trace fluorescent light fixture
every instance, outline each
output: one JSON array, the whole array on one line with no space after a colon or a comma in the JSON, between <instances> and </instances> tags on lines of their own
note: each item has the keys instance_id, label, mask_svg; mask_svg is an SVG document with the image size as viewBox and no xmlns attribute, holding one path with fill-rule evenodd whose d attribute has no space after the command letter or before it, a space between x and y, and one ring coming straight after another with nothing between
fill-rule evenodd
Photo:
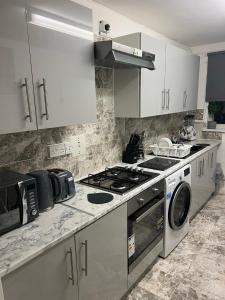
<instances>
[{"instance_id":1,"label":"fluorescent light fixture","mask_svg":"<svg viewBox=\"0 0 225 300\"><path fill-rule=\"evenodd\" d=\"M39 26L47 28L53 30L70 35L89 40L93 41L93 33L87 30L82 29L76 26L65 23L61 21L57 21L57 20L34 13L31 13L29 23Z\"/></svg>"}]
</instances>

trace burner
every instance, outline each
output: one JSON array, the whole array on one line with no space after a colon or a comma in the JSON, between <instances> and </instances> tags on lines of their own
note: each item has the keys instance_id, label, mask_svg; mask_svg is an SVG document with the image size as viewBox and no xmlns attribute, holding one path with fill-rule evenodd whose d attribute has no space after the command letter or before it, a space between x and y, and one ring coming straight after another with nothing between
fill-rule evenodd
<instances>
[{"instance_id":1,"label":"burner","mask_svg":"<svg viewBox=\"0 0 225 300\"><path fill-rule=\"evenodd\" d=\"M129 186L129 184L125 182L115 181L111 186L112 189L118 191L122 191L128 188Z\"/></svg>"},{"instance_id":2,"label":"burner","mask_svg":"<svg viewBox=\"0 0 225 300\"><path fill-rule=\"evenodd\" d=\"M98 182L99 183L104 180L105 180L105 178L99 175L96 175L91 178L94 182Z\"/></svg>"},{"instance_id":3,"label":"burner","mask_svg":"<svg viewBox=\"0 0 225 300\"><path fill-rule=\"evenodd\" d=\"M139 181L140 180L140 176L136 174L131 174L128 178L130 181L135 182Z\"/></svg>"},{"instance_id":4,"label":"burner","mask_svg":"<svg viewBox=\"0 0 225 300\"><path fill-rule=\"evenodd\" d=\"M121 172L120 170L114 169L111 169L107 170L108 177L109 176L117 177Z\"/></svg>"}]
</instances>

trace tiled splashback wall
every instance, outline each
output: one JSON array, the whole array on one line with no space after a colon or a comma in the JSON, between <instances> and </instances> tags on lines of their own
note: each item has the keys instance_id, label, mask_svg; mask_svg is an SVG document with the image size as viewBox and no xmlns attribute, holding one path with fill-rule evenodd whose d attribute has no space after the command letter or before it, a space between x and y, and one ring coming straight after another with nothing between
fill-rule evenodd
<instances>
[{"instance_id":1,"label":"tiled splashback wall","mask_svg":"<svg viewBox=\"0 0 225 300\"><path fill-rule=\"evenodd\" d=\"M182 124L184 113L140 119L120 119L114 117L113 84L113 74L111 69L101 68L96 68L96 75L97 111L97 121L96 123L57 128L14 134L0 135L0 168L9 168L23 172L27 172L36 169L43 169L57 167L71 170L77 179L92 172L95 172L107 166L115 164L121 160L122 151L128 139L131 132L145 130L146 134L146 146L153 142L156 142L159 137L164 136L170 136L173 132L177 132L178 129ZM48 144L60 143L68 140L71 136L75 136L81 134L85 134L85 140L86 156L74 157L71 155L50 159L48 157Z\"/></svg>"}]
</instances>

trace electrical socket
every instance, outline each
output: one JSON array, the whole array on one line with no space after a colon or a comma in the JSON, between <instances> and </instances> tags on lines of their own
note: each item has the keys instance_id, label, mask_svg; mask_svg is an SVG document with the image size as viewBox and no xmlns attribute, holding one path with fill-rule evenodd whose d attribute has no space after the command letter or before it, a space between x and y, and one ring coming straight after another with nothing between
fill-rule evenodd
<instances>
[{"instance_id":1,"label":"electrical socket","mask_svg":"<svg viewBox=\"0 0 225 300\"><path fill-rule=\"evenodd\" d=\"M75 152L75 148L76 148L74 143L70 142L65 142L64 146L65 144L65 152L66 156L68 154L74 154Z\"/></svg>"},{"instance_id":2,"label":"electrical socket","mask_svg":"<svg viewBox=\"0 0 225 300\"><path fill-rule=\"evenodd\" d=\"M74 136L70 137L70 138L68 142L65 142L65 153L68 154L72 154L73 156L77 156L84 155L85 153L85 136L83 135L76 135L78 136Z\"/></svg>"},{"instance_id":3,"label":"electrical socket","mask_svg":"<svg viewBox=\"0 0 225 300\"><path fill-rule=\"evenodd\" d=\"M49 152L49 158L52 158L62 156L66 154L65 150L65 146L64 143L60 143L58 144L53 144L48 146Z\"/></svg>"}]
</instances>

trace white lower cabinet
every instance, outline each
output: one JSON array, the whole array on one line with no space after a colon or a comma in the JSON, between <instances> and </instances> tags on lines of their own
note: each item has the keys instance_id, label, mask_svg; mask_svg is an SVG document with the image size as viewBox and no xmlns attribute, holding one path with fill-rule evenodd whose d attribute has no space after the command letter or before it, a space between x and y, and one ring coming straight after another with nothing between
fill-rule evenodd
<instances>
[{"instance_id":1,"label":"white lower cabinet","mask_svg":"<svg viewBox=\"0 0 225 300\"><path fill-rule=\"evenodd\" d=\"M77 276L76 271L76 263L75 250L74 235L72 237L52 248L13 272L3 277L2 282L4 296L4 300L77 300L78 298Z\"/></svg>"},{"instance_id":2,"label":"white lower cabinet","mask_svg":"<svg viewBox=\"0 0 225 300\"><path fill-rule=\"evenodd\" d=\"M115 210L76 234L75 238L76 242L78 273L79 300L98 300L102 299L107 300L118 300L126 293L127 289L127 209L127 205L125 204Z\"/></svg>"},{"instance_id":3,"label":"white lower cabinet","mask_svg":"<svg viewBox=\"0 0 225 300\"><path fill-rule=\"evenodd\" d=\"M4 300L90 300L118 300L126 293L127 289L128 269L127 264L128 260L127 255L127 204L124 204L82 230L70 238L53 247L34 259L2 278L2 284L4 296Z\"/></svg>"},{"instance_id":4,"label":"white lower cabinet","mask_svg":"<svg viewBox=\"0 0 225 300\"><path fill-rule=\"evenodd\" d=\"M193 161L191 164L192 172L191 184L192 192L192 197L191 212L190 214L192 219L205 204L208 200L215 190L215 180L216 164L217 152L217 148L214 148Z\"/></svg>"}]
</instances>

